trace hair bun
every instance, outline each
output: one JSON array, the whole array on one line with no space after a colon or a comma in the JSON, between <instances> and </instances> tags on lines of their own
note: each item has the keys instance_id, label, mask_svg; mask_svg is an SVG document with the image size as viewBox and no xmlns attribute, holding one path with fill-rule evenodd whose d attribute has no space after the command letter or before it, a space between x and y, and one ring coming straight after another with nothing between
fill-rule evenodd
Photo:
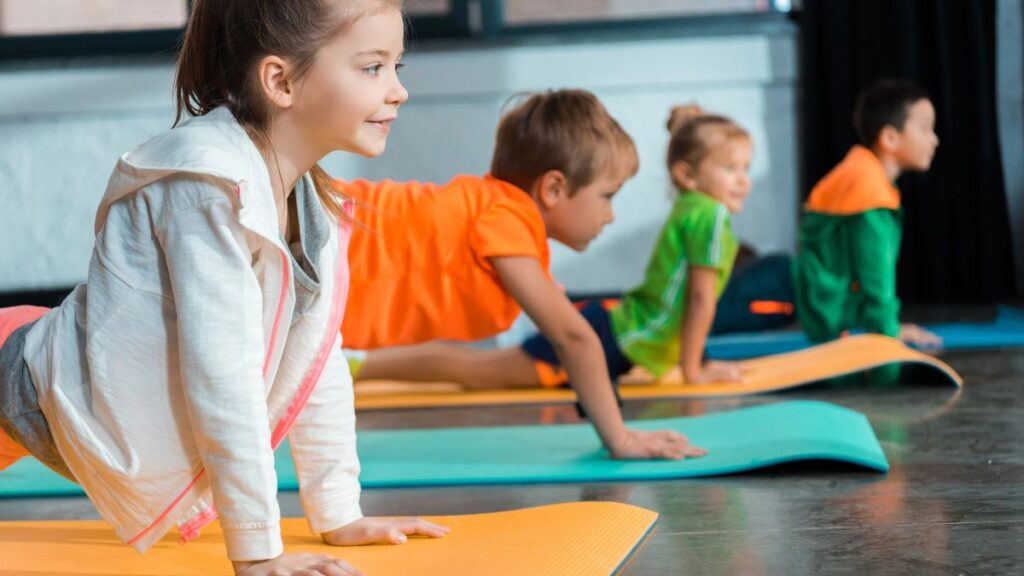
<instances>
[{"instance_id":1,"label":"hair bun","mask_svg":"<svg viewBox=\"0 0 1024 576\"><path fill-rule=\"evenodd\" d=\"M704 110L695 103L673 106L667 124L667 128L670 133L674 133L683 125L692 120L705 114Z\"/></svg>"}]
</instances>

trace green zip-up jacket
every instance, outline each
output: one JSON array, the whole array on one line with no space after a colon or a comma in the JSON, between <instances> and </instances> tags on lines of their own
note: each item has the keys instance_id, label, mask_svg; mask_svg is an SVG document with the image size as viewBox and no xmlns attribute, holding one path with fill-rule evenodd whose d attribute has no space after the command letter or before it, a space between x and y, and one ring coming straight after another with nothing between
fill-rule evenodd
<instances>
[{"instance_id":1,"label":"green zip-up jacket","mask_svg":"<svg viewBox=\"0 0 1024 576\"><path fill-rule=\"evenodd\" d=\"M881 163L871 151L856 145L841 163L820 181L807 201L800 227L798 256L794 271L797 311L802 327L810 340L818 342L837 338L845 331L857 328L894 337L898 335L900 302L896 294L896 268L902 233L902 213L899 192L888 179Z\"/></svg>"}]
</instances>

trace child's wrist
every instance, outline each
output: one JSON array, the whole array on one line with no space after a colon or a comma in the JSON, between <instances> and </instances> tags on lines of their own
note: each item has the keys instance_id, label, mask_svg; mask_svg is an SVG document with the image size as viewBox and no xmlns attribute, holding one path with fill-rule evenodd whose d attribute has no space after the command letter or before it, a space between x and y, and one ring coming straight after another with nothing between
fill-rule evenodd
<instances>
[{"instance_id":1,"label":"child's wrist","mask_svg":"<svg viewBox=\"0 0 1024 576\"><path fill-rule=\"evenodd\" d=\"M233 572L236 576L244 573L244 571L261 562L265 562L267 560L260 560L258 561L232 561Z\"/></svg>"},{"instance_id":2,"label":"child's wrist","mask_svg":"<svg viewBox=\"0 0 1024 576\"><path fill-rule=\"evenodd\" d=\"M681 368L685 379L690 379L698 377L701 373L702 369L702 365L700 362L694 363L691 362L681 363Z\"/></svg>"},{"instance_id":3,"label":"child's wrist","mask_svg":"<svg viewBox=\"0 0 1024 576\"><path fill-rule=\"evenodd\" d=\"M238 561L232 561L232 565L235 576L244 576L250 568L262 564L274 561L279 557L269 558L260 560Z\"/></svg>"},{"instance_id":4,"label":"child's wrist","mask_svg":"<svg viewBox=\"0 0 1024 576\"><path fill-rule=\"evenodd\" d=\"M599 431L603 443L605 447L610 453L615 454L623 445L627 443L628 437L628 432L624 423L620 422L620 424L613 430L609 432L603 432Z\"/></svg>"}]
</instances>

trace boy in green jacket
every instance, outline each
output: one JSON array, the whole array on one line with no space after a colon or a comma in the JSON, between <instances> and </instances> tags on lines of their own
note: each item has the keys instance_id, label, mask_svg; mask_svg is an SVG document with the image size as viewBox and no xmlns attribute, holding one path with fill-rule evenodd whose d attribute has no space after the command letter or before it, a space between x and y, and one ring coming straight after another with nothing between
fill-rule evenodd
<instances>
[{"instance_id":1,"label":"boy in green jacket","mask_svg":"<svg viewBox=\"0 0 1024 576\"><path fill-rule=\"evenodd\" d=\"M902 234L902 212L900 194L893 182L905 171L927 171L940 141L934 131L935 111L926 90L911 82L900 80L883 80L863 91L856 101L853 121L860 143L852 148L844 159L815 186L806 204L799 235L799 250L794 272L797 314L808 339L817 342L831 340L854 328L896 337L913 344L932 347L942 345L938 337L917 325L899 323L900 302L896 294L896 266Z\"/></svg>"}]
</instances>

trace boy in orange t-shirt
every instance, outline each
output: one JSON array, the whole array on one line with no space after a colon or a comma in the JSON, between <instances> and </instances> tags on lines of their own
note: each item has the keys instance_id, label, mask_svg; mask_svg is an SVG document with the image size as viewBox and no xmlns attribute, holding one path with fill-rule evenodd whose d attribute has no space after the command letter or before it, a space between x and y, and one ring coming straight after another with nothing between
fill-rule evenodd
<instances>
[{"instance_id":1,"label":"boy in orange t-shirt","mask_svg":"<svg viewBox=\"0 0 1024 576\"><path fill-rule=\"evenodd\" d=\"M345 347L366 350L387 346L416 344L435 339L468 340L491 336L509 327L521 310L526 312L551 342L602 442L614 458L681 458L705 454L675 431L637 431L625 427L608 374L600 339L550 276L547 237L581 252L613 218L611 198L639 168L634 143L592 93L579 90L559 90L532 95L508 112L500 122L490 174L484 177L458 176L447 184L339 182L335 185L365 207L358 218L367 228L353 233L349 253L351 276L349 302L342 328ZM487 381L497 387L525 380L519 370L535 378L534 362L527 357L509 369L505 361L487 363L487 353L449 344L436 343L370 351L355 375L356 379L444 380L461 381L465 374L450 373L471 357Z\"/></svg>"}]
</instances>

